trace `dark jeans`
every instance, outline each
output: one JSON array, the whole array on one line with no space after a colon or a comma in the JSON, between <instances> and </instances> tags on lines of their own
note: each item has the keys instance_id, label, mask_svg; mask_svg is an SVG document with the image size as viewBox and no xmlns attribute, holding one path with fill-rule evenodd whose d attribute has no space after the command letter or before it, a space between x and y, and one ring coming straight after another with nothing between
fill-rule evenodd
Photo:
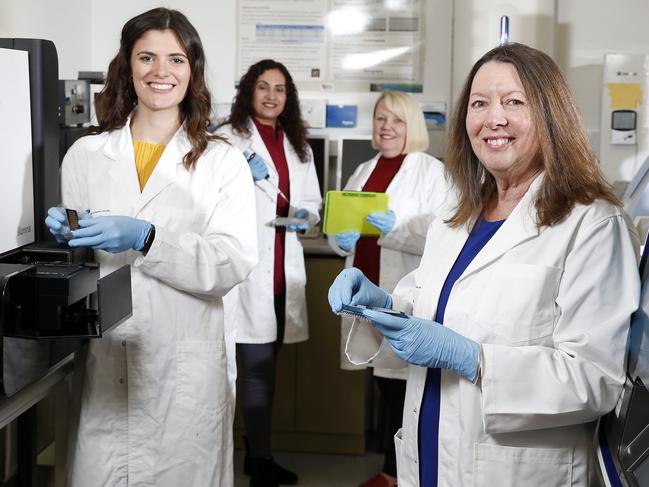
<instances>
[{"instance_id":1,"label":"dark jeans","mask_svg":"<svg viewBox=\"0 0 649 487\"><path fill-rule=\"evenodd\" d=\"M275 310L277 321L277 338L275 342L256 344L236 344L236 351L239 361L240 398L246 433L250 448L250 456L257 458L268 458L272 457L270 441L271 432L272 408L274 398L277 357L283 343L285 324L285 294L275 296Z\"/></svg>"}]
</instances>

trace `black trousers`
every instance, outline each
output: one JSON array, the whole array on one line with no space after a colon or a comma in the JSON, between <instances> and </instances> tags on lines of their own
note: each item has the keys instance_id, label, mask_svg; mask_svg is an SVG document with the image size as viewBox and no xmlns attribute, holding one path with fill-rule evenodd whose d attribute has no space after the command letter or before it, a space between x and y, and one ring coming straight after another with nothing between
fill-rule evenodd
<instances>
[{"instance_id":1,"label":"black trousers","mask_svg":"<svg viewBox=\"0 0 649 487\"><path fill-rule=\"evenodd\" d=\"M386 447L382 472L394 477L397 477L396 459L396 455L394 443L394 436L402 424L403 411L405 399L406 385L406 380L379 377L375 376L381 396L380 400L383 401L384 409L383 423L384 439Z\"/></svg>"},{"instance_id":2,"label":"black trousers","mask_svg":"<svg viewBox=\"0 0 649 487\"><path fill-rule=\"evenodd\" d=\"M239 365L238 376L240 383L240 402L244 420L246 434L250 448L250 456L256 458L268 458L272 457L270 440L272 425L272 407L274 398L277 358L283 342L285 326L285 306L286 298L285 294L275 296L275 311L277 322L277 338L275 342L256 344L236 344L236 351Z\"/></svg>"}]
</instances>

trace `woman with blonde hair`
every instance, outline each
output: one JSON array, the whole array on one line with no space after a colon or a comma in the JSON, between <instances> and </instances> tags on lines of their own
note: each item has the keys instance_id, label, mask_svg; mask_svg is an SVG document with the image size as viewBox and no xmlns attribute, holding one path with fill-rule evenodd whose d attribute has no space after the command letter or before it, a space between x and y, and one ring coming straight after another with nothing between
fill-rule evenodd
<instances>
[{"instance_id":1,"label":"woman with blonde hair","mask_svg":"<svg viewBox=\"0 0 649 487\"><path fill-rule=\"evenodd\" d=\"M366 220L381 232L380 237L363 236L354 231L340 233L329 238L330 245L341 255L346 256L346 266L360 268L372 282L391 292L400 279L418 266L423 251L427 228L437 213L447 195L447 186L444 176L444 167L440 161L424 152L429 146L428 134L422 111L414 97L406 93L387 91L380 96L374 107L372 146L380 152L375 157L359 165L343 189L350 191L386 192L389 197L389 209L387 213L371 213ZM381 473L362 483L362 487L389 487L396 484L396 462L393 437L400 425L405 394L406 369L397 370L375 368L374 373L380 391L384 414L383 429L387 446ZM351 326L351 321L343 317L341 338L345 339ZM343 354L342 368L351 368Z\"/></svg>"}]
</instances>

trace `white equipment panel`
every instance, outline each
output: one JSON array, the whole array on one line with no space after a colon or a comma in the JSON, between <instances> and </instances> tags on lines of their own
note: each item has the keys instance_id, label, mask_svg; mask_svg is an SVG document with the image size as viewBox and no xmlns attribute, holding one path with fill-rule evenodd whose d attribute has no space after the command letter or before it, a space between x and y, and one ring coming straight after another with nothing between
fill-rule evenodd
<instances>
[{"instance_id":1,"label":"white equipment panel","mask_svg":"<svg viewBox=\"0 0 649 487\"><path fill-rule=\"evenodd\" d=\"M35 241L32 154L31 112L29 85L28 52L9 49L0 49L0 64L3 68L0 78L0 146L2 153L0 157L0 193L2 197L2 208L0 212L0 254Z\"/></svg>"}]
</instances>

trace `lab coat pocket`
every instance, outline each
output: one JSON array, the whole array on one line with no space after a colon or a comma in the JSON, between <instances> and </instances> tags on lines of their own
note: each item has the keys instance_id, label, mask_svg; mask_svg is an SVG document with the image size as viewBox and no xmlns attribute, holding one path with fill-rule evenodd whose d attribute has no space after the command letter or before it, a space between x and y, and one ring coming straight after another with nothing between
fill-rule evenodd
<instances>
[{"instance_id":1,"label":"lab coat pocket","mask_svg":"<svg viewBox=\"0 0 649 487\"><path fill-rule=\"evenodd\" d=\"M482 326L514 344L524 344L536 341L552 334L557 311L555 301L562 273L562 269L528 264L517 263L515 264L500 264L491 269L485 282L480 283L480 297L474 318Z\"/></svg>"},{"instance_id":2,"label":"lab coat pocket","mask_svg":"<svg viewBox=\"0 0 649 487\"><path fill-rule=\"evenodd\" d=\"M223 341L207 340L205 341L180 341L177 345L177 403L184 413L188 414L195 418L215 416L220 412L227 403L227 384L225 346Z\"/></svg>"},{"instance_id":3,"label":"lab coat pocket","mask_svg":"<svg viewBox=\"0 0 649 487\"><path fill-rule=\"evenodd\" d=\"M516 487L524 485L561 487L571 485L573 457L572 450L565 448L552 449L548 448L523 448L502 446L490 444L474 444L474 466L473 470L474 482L474 487Z\"/></svg>"}]
</instances>

